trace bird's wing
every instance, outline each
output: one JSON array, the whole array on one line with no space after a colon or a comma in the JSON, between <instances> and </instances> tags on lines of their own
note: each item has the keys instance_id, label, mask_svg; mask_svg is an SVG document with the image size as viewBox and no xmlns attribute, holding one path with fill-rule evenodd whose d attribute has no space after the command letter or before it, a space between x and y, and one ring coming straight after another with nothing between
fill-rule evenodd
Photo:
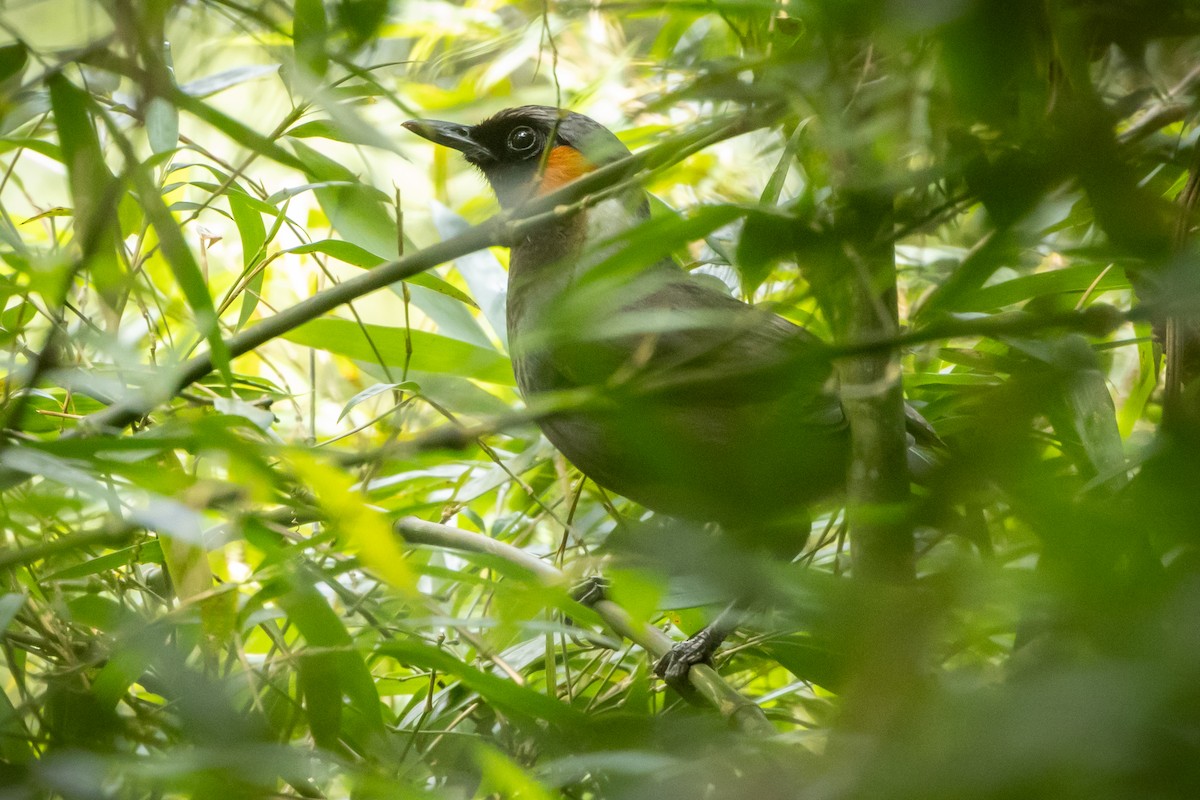
<instances>
[{"instance_id":1,"label":"bird's wing","mask_svg":"<svg viewBox=\"0 0 1200 800\"><path fill-rule=\"evenodd\" d=\"M804 329L768 311L747 304L679 273L657 273L650 278L658 283L634 288L633 297L610 322L609 346L622 354L625 362L615 375L632 389L670 394L679 402L727 403L768 402L790 396L805 406L805 415L815 423L838 425L845 423L841 407L828 385L832 366L822 352L819 340Z\"/></svg>"}]
</instances>

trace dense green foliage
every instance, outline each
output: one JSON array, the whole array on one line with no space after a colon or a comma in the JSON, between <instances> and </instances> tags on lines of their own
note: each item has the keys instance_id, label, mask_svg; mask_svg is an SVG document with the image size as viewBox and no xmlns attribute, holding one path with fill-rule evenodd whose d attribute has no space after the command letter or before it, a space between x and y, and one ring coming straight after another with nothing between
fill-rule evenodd
<instances>
[{"instance_id":1,"label":"dense green foliage","mask_svg":"<svg viewBox=\"0 0 1200 800\"><path fill-rule=\"evenodd\" d=\"M1199 185L1200 11L1190 0L849 0L499 3L398 0L29 0L0 8L0 336L4 378L0 448L0 799L109 797L1046 798L1194 797L1200 782L1200 264L1193 234ZM591 187L636 180L655 196L655 214L617 252L623 266L668 255L818 333L842 376L859 446L847 507L818 506L808 543L660 519L586 481L539 436L515 391L504 340L505 223L481 178L458 159L399 128L413 116L471 121L524 102L563 106L592 115L647 158L633 176L598 176ZM654 623L680 640L734 597L756 610L709 671L693 670L699 704L687 703L653 677ZM905 393L947 441L942 461L911 494L878 483L895 465L870 437L901 430L879 398L902 377ZM572 582L602 570L612 582L612 602L589 610L569 599Z\"/></svg>"}]
</instances>

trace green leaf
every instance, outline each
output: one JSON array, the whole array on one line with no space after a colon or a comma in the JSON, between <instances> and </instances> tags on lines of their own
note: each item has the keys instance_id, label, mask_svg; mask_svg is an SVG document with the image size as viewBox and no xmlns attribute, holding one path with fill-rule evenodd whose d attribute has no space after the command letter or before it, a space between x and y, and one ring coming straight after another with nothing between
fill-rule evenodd
<instances>
[{"instance_id":1,"label":"green leaf","mask_svg":"<svg viewBox=\"0 0 1200 800\"><path fill-rule=\"evenodd\" d=\"M117 257L116 212L119 197L117 181L106 165L90 111L90 97L59 72L47 79L53 111L70 183L75 211L75 236L98 288L110 305L116 305L123 282L122 268Z\"/></svg>"},{"instance_id":2,"label":"green leaf","mask_svg":"<svg viewBox=\"0 0 1200 800\"><path fill-rule=\"evenodd\" d=\"M246 296L239 317L239 328L243 327L249 320L259 301L266 274L266 268L264 263L264 268L260 270L251 278L246 287ZM273 242L287 219L286 205L276 212L270 231L266 233L265 242Z\"/></svg>"},{"instance_id":3,"label":"green leaf","mask_svg":"<svg viewBox=\"0 0 1200 800\"><path fill-rule=\"evenodd\" d=\"M399 250L396 220L387 205L388 197L377 188L361 182L355 174L342 165L297 140L292 140L293 147L312 175L321 180L334 182L326 187L314 189L314 193L334 228L342 238L388 260L398 257Z\"/></svg>"},{"instance_id":4,"label":"green leaf","mask_svg":"<svg viewBox=\"0 0 1200 800\"><path fill-rule=\"evenodd\" d=\"M27 224L45 219L54 218L67 218L76 216L74 209L62 207L53 207L43 212L28 218L21 221L21 224Z\"/></svg>"},{"instance_id":5,"label":"green leaf","mask_svg":"<svg viewBox=\"0 0 1200 800\"><path fill-rule=\"evenodd\" d=\"M801 222L789 213L761 210L748 214L736 247L736 262L743 291L748 294L753 292L767 279L776 261L792 254L796 250L795 233Z\"/></svg>"},{"instance_id":6,"label":"green leaf","mask_svg":"<svg viewBox=\"0 0 1200 800\"><path fill-rule=\"evenodd\" d=\"M782 149L779 159L760 196L760 203L767 205L775 205L779 200L788 174L793 164L803 133L812 118L801 121L796 127Z\"/></svg>"},{"instance_id":7,"label":"green leaf","mask_svg":"<svg viewBox=\"0 0 1200 800\"><path fill-rule=\"evenodd\" d=\"M135 185L147 218L154 227L158 235L161 249L184 296L193 312L197 329L208 341L213 363L227 382L233 381L228 348L221 337L215 306L195 257L187 243L179 226L164 202L158 188L144 166L131 171Z\"/></svg>"},{"instance_id":8,"label":"green leaf","mask_svg":"<svg viewBox=\"0 0 1200 800\"><path fill-rule=\"evenodd\" d=\"M778 638L767 641L762 646L771 659L787 669L799 679L817 684L827 689L838 690L843 686L846 672L845 657L839 656L830 650L828 645L805 635L793 635L785 638Z\"/></svg>"},{"instance_id":9,"label":"green leaf","mask_svg":"<svg viewBox=\"0 0 1200 800\"><path fill-rule=\"evenodd\" d=\"M293 453L290 459L292 468L301 480L310 487L330 526L352 549L367 568L410 596L416 596L416 581L390 523L379 510L367 503L366 498L357 487L357 480L349 474L303 453Z\"/></svg>"},{"instance_id":10,"label":"green leaf","mask_svg":"<svg viewBox=\"0 0 1200 800\"><path fill-rule=\"evenodd\" d=\"M363 124L344 124L341 120L319 119L302 123L288 130L286 135L295 138L321 138L327 140L372 147L389 147L388 143L377 130L367 127Z\"/></svg>"},{"instance_id":11,"label":"green leaf","mask_svg":"<svg viewBox=\"0 0 1200 800\"><path fill-rule=\"evenodd\" d=\"M1008 231L998 230L986 235L951 272L943 278L909 315L915 320L934 318L939 312L956 312L960 310L959 303L962 297L976 291L1005 264L1020 263L1020 249L1014 237Z\"/></svg>"},{"instance_id":12,"label":"green leaf","mask_svg":"<svg viewBox=\"0 0 1200 800\"><path fill-rule=\"evenodd\" d=\"M446 336L483 347L492 348L492 341L470 310L476 304L452 300L450 295L436 290L430 291L423 282L406 281L409 287L410 302L435 324L439 332ZM432 275L429 271L422 275ZM402 294L399 290L395 294Z\"/></svg>"},{"instance_id":13,"label":"green leaf","mask_svg":"<svg viewBox=\"0 0 1200 800\"><path fill-rule=\"evenodd\" d=\"M352 321L337 319L318 319L285 334L284 338L297 343L367 362L376 362L380 356L387 366L403 366L406 361L406 328L375 325L361 326ZM414 330L407 332L412 342L411 370L456 375L512 387L515 383L509 359L503 353L423 331Z\"/></svg>"},{"instance_id":14,"label":"green leaf","mask_svg":"<svg viewBox=\"0 0 1200 800\"><path fill-rule=\"evenodd\" d=\"M111 501L114 495L110 487L96 477L85 462L74 459L61 458L27 447L11 445L0 452L0 466L32 476L39 476L44 479L54 481L75 492L103 501Z\"/></svg>"},{"instance_id":15,"label":"green leaf","mask_svg":"<svg viewBox=\"0 0 1200 800\"><path fill-rule=\"evenodd\" d=\"M265 202L272 205L277 205L296 196L322 188L348 186L356 185L353 180L338 179L332 180L320 181L293 186L278 191L270 195Z\"/></svg>"},{"instance_id":16,"label":"green leaf","mask_svg":"<svg viewBox=\"0 0 1200 800\"><path fill-rule=\"evenodd\" d=\"M25 594L15 593L6 593L0 597L0 633L6 630L9 626L17 613L24 604L26 599Z\"/></svg>"},{"instance_id":17,"label":"green leaf","mask_svg":"<svg viewBox=\"0 0 1200 800\"><path fill-rule=\"evenodd\" d=\"M354 395L345 405L342 409L336 421L340 422L357 405L371 398L390 391L413 392L419 391L419 387L415 382L408 381L401 383L376 383Z\"/></svg>"},{"instance_id":18,"label":"green leaf","mask_svg":"<svg viewBox=\"0 0 1200 800\"><path fill-rule=\"evenodd\" d=\"M1127 484L1127 464L1116 416L1116 409L1103 374L1099 369L1083 369L1073 372L1067 388L1066 399L1068 411L1075 434L1081 444L1096 475L1115 489Z\"/></svg>"},{"instance_id":19,"label":"green leaf","mask_svg":"<svg viewBox=\"0 0 1200 800\"><path fill-rule=\"evenodd\" d=\"M70 621L110 634L116 633L119 627L135 619L137 615L110 598L89 594L70 599L67 604Z\"/></svg>"},{"instance_id":20,"label":"green leaf","mask_svg":"<svg viewBox=\"0 0 1200 800\"><path fill-rule=\"evenodd\" d=\"M349 33L349 45L351 50L356 50L375 37L387 17L388 7L388 0L340 0L336 8L338 26Z\"/></svg>"},{"instance_id":21,"label":"green leaf","mask_svg":"<svg viewBox=\"0 0 1200 800\"><path fill-rule=\"evenodd\" d=\"M1127 466L1116 415L1116 409L1095 353L1083 336L1070 334L1049 342L1030 340L1011 340L1012 347L1052 366L1062 376L1061 397L1055 397L1047 411L1069 455L1073 456L1082 474L1108 484L1113 490L1127 483Z\"/></svg>"},{"instance_id":22,"label":"green leaf","mask_svg":"<svg viewBox=\"0 0 1200 800\"><path fill-rule=\"evenodd\" d=\"M264 431L269 431L275 420L275 416L272 411L246 402L235 397L218 397L213 399L214 409L220 413L244 418Z\"/></svg>"},{"instance_id":23,"label":"green leaf","mask_svg":"<svg viewBox=\"0 0 1200 800\"><path fill-rule=\"evenodd\" d=\"M1105 291L1128 289L1129 283L1123 269L1112 267L1108 265L1086 264L1022 276L980 288L965 294L957 301L956 310L965 312L992 310L1053 294L1081 294L1086 291L1093 297Z\"/></svg>"},{"instance_id":24,"label":"green leaf","mask_svg":"<svg viewBox=\"0 0 1200 800\"><path fill-rule=\"evenodd\" d=\"M328 68L327 42L328 26L325 14L324 0L295 0L293 8L293 41L296 64L315 76L323 76Z\"/></svg>"},{"instance_id":25,"label":"green leaf","mask_svg":"<svg viewBox=\"0 0 1200 800\"><path fill-rule=\"evenodd\" d=\"M1155 359L1155 345L1151 325L1143 322L1134 324L1135 332L1139 338L1137 345L1138 371L1136 381L1119 411L1119 428L1122 437L1127 437L1132 433L1137 422L1142 416L1148 402L1156 386L1158 377Z\"/></svg>"},{"instance_id":26,"label":"green leaf","mask_svg":"<svg viewBox=\"0 0 1200 800\"><path fill-rule=\"evenodd\" d=\"M700 206L682 215L674 215L650 220L613 239L612 243L618 246L619 250L604 261L597 270L598 274L603 274L610 269L641 269L671 255L680 246L697 240L745 215L747 209L731 204Z\"/></svg>"},{"instance_id":27,"label":"green leaf","mask_svg":"<svg viewBox=\"0 0 1200 800\"><path fill-rule=\"evenodd\" d=\"M301 655L296 665L299 690L303 698L309 728L317 745L333 752L339 748L342 731L342 678L337 657L329 654Z\"/></svg>"},{"instance_id":28,"label":"green leaf","mask_svg":"<svg viewBox=\"0 0 1200 800\"><path fill-rule=\"evenodd\" d=\"M161 153L173 151L178 144L179 134L179 119L178 110L171 102L159 97L154 97L146 104L145 113L145 122L149 144L154 153Z\"/></svg>"},{"instance_id":29,"label":"green leaf","mask_svg":"<svg viewBox=\"0 0 1200 800\"><path fill-rule=\"evenodd\" d=\"M64 158L60 147L54 143L39 139L15 137L2 137L0 141L0 153L6 153L18 149L29 149L55 161L62 162Z\"/></svg>"},{"instance_id":30,"label":"green leaf","mask_svg":"<svg viewBox=\"0 0 1200 800\"><path fill-rule=\"evenodd\" d=\"M22 765L35 761L36 755L31 743L31 739L24 727L17 709L5 692L0 692L0 756L8 765Z\"/></svg>"},{"instance_id":31,"label":"green leaf","mask_svg":"<svg viewBox=\"0 0 1200 800\"><path fill-rule=\"evenodd\" d=\"M350 242L326 239L289 248L282 252L297 254L319 253L349 264L365 268L372 268L388 261ZM426 271L405 280L405 283L424 287L459 301L473 308L477 307L472 298L457 288L430 272Z\"/></svg>"},{"instance_id":32,"label":"green leaf","mask_svg":"<svg viewBox=\"0 0 1200 800\"><path fill-rule=\"evenodd\" d=\"M358 183L317 189L314 193L334 228L344 238L390 260L398 257L397 224L378 190L373 187Z\"/></svg>"},{"instance_id":33,"label":"green leaf","mask_svg":"<svg viewBox=\"0 0 1200 800\"><path fill-rule=\"evenodd\" d=\"M131 631L129 635L121 636L120 647L115 649L96 675L92 687L95 698L106 709L114 709L131 685L140 678L161 655L165 637L165 626L161 624L140 625L130 613L127 620L123 620L122 631Z\"/></svg>"},{"instance_id":34,"label":"green leaf","mask_svg":"<svg viewBox=\"0 0 1200 800\"><path fill-rule=\"evenodd\" d=\"M181 86L181 91L192 98L205 98L241 84L276 74L279 70L279 64L263 64L238 67L227 70L195 80Z\"/></svg>"},{"instance_id":35,"label":"green leaf","mask_svg":"<svg viewBox=\"0 0 1200 800\"><path fill-rule=\"evenodd\" d=\"M522 800L554 800L561 795L544 787L525 769L518 763L497 749L481 745L476 748L475 755L481 769L483 778L480 787L481 795L500 797L522 798Z\"/></svg>"},{"instance_id":36,"label":"green leaf","mask_svg":"<svg viewBox=\"0 0 1200 800\"><path fill-rule=\"evenodd\" d=\"M227 196L231 212L238 230L242 248L244 270L249 271L262 260L262 251L267 240L267 232L260 212L256 206L249 201L249 196L240 191L230 191ZM243 297L237 327L242 328L249 320L258 304L265 278L265 270L259 270L247 283L243 290Z\"/></svg>"},{"instance_id":37,"label":"green leaf","mask_svg":"<svg viewBox=\"0 0 1200 800\"><path fill-rule=\"evenodd\" d=\"M265 157L270 158L281 164L298 170L303 173L308 173L305 165L270 138L259 133L250 127L188 94L185 90L172 93L172 99L179 108L194 115L223 133L234 141Z\"/></svg>"},{"instance_id":38,"label":"green leaf","mask_svg":"<svg viewBox=\"0 0 1200 800\"><path fill-rule=\"evenodd\" d=\"M373 267L386 262L387 260L352 243L344 241L325 239L287 248L284 253L305 254L320 253L355 266L367 268Z\"/></svg>"},{"instance_id":39,"label":"green leaf","mask_svg":"<svg viewBox=\"0 0 1200 800\"><path fill-rule=\"evenodd\" d=\"M1122 486L1127 482L1128 465L1125 459L1119 429L1116 423L1114 404L1103 375L1097 370L1089 370L1078 374L1071 387L1068 397L1076 432L1099 476L1106 481L1111 481L1114 488Z\"/></svg>"},{"instance_id":40,"label":"green leaf","mask_svg":"<svg viewBox=\"0 0 1200 800\"><path fill-rule=\"evenodd\" d=\"M23 43L17 42L0 47L0 84L5 94L13 94L20 85L22 75L28 63L28 49Z\"/></svg>"},{"instance_id":41,"label":"green leaf","mask_svg":"<svg viewBox=\"0 0 1200 800\"><path fill-rule=\"evenodd\" d=\"M147 162L129 171L147 219L158 234L160 249L193 313L198 331L208 340L214 365L228 381L232 380L228 349L221 337L216 310L197 262L178 225L164 201ZM52 77L52 94L57 96L56 109L62 108L62 118L59 122L65 152L69 163L91 163L99 154L98 140L87 114L88 96L74 87L59 74ZM110 129L121 143L127 158L132 159L134 151L121 132L110 125ZM106 199L104 191L97 197L93 186L85 186L80 194L93 203ZM100 161L99 166L89 166L87 171L95 181L102 175L110 175ZM109 253L115 259L115 223L106 226L110 232ZM112 197L105 213L116 214L117 197ZM78 129L68 136L62 133L64 123ZM77 206L77 225L80 214Z\"/></svg>"},{"instance_id":42,"label":"green leaf","mask_svg":"<svg viewBox=\"0 0 1200 800\"><path fill-rule=\"evenodd\" d=\"M489 249L482 249L456 258L456 268L469 287L472 295L478 302L483 315L502 344L507 348L507 322L506 317L507 273ZM468 221L444 205L435 201L433 205L433 220L442 239L448 239L467 231L471 226Z\"/></svg>"},{"instance_id":43,"label":"green leaf","mask_svg":"<svg viewBox=\"0 0 1200 800\"><path fill-rule=\"evenodd\" d=\"M342 731L343 695L373 730L382 733L383 722L379 699L370 671L337 613L310 582L294 575L290 583L278 597L277 602L300 632L311 651L302 654L299 661L300 684L313 735L319 745L329 750L336 750Z\"/></svg>"},{"instance_id":44,"label":"green leaf","mask_svg":"<svg viewBox=\"0 0 1200 800\"><path fill-rule=\"evenodd\" d=\"M44 581L73 580L118 569L133 563L163 563L164 559L160 542L155 539L115 551L66 568L45 576Z\"/></svg>"},{"instance_id":45,"label":"green leaf","mask_svg":"<svg viewBox=\"0 0 1200 800\"><path fill-rule=\"evenodd\" d=\"M456 676L469 688L482 696L490 703L516 718L530 723L542 721L560 724L586 725L586 717L571 707L537 692L471 666L451 653L413 640L395 640L381 644L377 649L378 654L389 656L403 663Z\"/></svg>"}]
</instances>

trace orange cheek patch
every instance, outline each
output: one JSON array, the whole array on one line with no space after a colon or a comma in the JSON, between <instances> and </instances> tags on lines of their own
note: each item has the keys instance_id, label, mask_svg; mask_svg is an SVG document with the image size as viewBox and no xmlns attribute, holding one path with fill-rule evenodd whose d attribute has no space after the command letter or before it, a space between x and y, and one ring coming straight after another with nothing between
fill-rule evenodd
<instances>
[{"instance_id":1,"label":"orange cheek patch","mask_svg":"<svg viewBox=\"0 0 1200 800\"><path fill-rule=\"evenodd\" d=\"M543 195L553 191L587 173L595 169L596 165L591 162L576 149L570 146L560 145L552 149L546 161L545 170L540 183L538 193Z\"/></svg>"}]
</instances>

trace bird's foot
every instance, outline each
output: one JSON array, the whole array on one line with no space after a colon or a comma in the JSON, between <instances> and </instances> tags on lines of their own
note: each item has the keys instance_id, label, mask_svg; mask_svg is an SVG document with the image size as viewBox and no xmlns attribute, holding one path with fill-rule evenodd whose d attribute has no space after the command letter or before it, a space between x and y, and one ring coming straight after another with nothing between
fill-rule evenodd
<instances>
[{"instance_id":1,"label":"bird's foot","mask_svg":"<svg viewBox=\"0 0 1200 800\"><path fill-rule=\"evenodd\" d=\"M586 579L573 587L570 591L571 598L583 605L589 607L602 600L607 599L609 589L611 584L609 580L601 576L594 576Z\"/></svg>"},{"instance_id":2,"label":"bird's foot","mask_svg":"<svg viewBox=\"0 0 1200 800\"><path fill-rule=\"evenodd\" d=\"M691 702L696 702L696 693L689 680L689 674L691 667L697 664L711 664L713 655L730 631L724 625L712 624L685 641L677 644L657 661L653 670L669 686Z\"/></svg>"},{"instance_id":3,"label":"bird's foot","mask_svg":"<svg viewBox=\"0 0 1200 800\"><path fill-rule=\"evenodd\" d=\"M591 608L597 603L607 598L610 581L601 576L592 576L573 586L569 592L571 598L586 607ZM564 623L568 626L574 626L576 621L570 616L565 614Z\"/></svg>"}]
</instances>

